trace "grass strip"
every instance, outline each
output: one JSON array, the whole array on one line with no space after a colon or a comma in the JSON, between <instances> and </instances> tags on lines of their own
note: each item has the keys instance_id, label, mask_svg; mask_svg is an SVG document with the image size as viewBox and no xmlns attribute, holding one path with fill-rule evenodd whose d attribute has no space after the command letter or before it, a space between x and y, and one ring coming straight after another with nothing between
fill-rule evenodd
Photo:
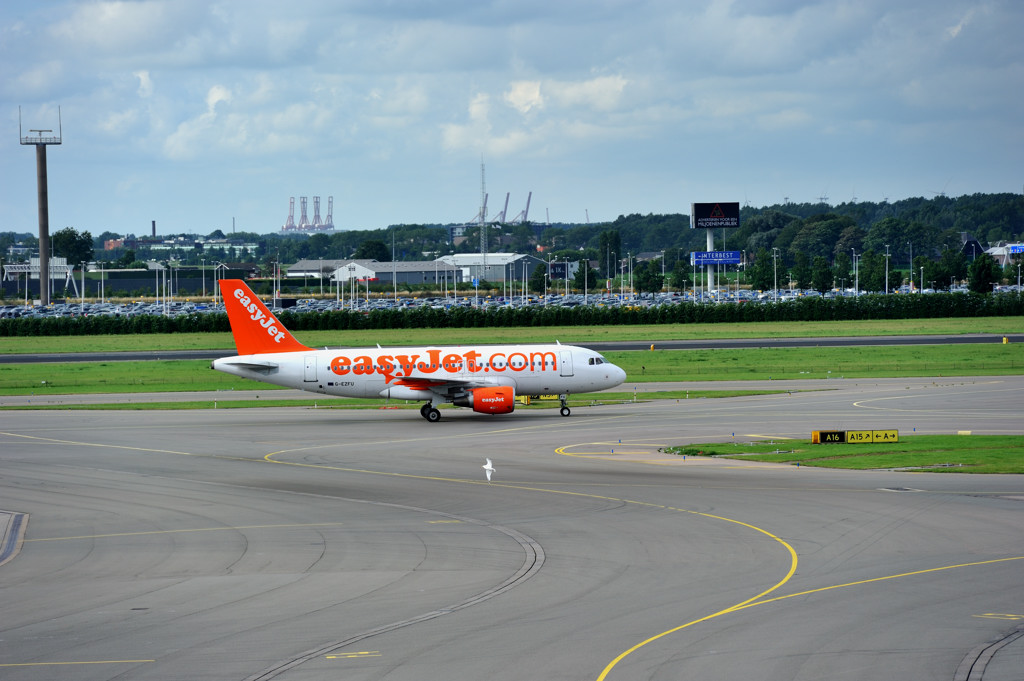
<instances>
[{"instance_id":1,"label":"grass strip","mask_svg":"<svg viewBox=\"0 0 1024 681\"><path fill-rule=\"evenodd\" d=\"M700 443L667 448L666 452L681 455L718 456L756 461L853 470L897 469L918 472L999 473L1024 473L1024 436L958 435L902 435L900 442L880 444L811 444L810 440L759 441L747 443Z\"/></svg>"},{"instance_id":2,"label":"grass strip","mask_svg":"<svg viewBox=\"0 0 1024 681\"><path fill-rule=\"evenodd\" d=\"M773 322L615 326L583 326L492 328L361 330L351 331L301 331L296 334L300 341L312 347L372 347L378 342L386 346L450 344L454 336L462 344L554 342L585 344L604 341L714 340L712 339L914 335L1013 334L1024 333L1024 317L983 317L977 318L795 322ZM182 350L222 350L235 352L231 333L110 335L61 337L0 337L0 354Z\"/></svg>"}]
</instances>

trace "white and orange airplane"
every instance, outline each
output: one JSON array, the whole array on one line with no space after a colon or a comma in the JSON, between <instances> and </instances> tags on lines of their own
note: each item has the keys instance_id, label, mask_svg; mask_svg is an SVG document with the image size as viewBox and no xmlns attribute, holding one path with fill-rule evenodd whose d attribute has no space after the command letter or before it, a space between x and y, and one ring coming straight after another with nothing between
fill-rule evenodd
<instances>
[{"instance_id":1,"label":"white and orange airplane","mask_svg":"<svg viewBox=\"0 0 1024 681\"><path fill-rule=\"evenodd\" d=\"M242 280L219 280L238 355L212 361L213 369L241 377L327 395L360 398L388 398L424 402L420 414L431 423L442 418L437 406L448 403L481 413L502 414L513 412L516 395L559 394L562 416L569 416L568 395L610 389L625 382L626 372L589 349L568 345L504 345L339 349L313 349L297 341Z\"/></svg>"}]
</instances>

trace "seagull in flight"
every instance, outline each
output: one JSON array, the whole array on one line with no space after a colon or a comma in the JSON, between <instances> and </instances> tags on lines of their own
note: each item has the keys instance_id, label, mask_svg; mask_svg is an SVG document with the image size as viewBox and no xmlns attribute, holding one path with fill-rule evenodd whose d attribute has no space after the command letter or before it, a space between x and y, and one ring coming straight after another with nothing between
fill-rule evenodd
<instances>
[{"instance_id":1,"label":"seagull in flight","mask_svg":"<svg viewBox=\"0 0 1024 681\"><path fill-rule=\"evenodd\" d=\"M486 474L487 481L490 482L493 473L495 469L490 458L486 458L486 463L482 467Z\"/></svg>"}]
</instances>

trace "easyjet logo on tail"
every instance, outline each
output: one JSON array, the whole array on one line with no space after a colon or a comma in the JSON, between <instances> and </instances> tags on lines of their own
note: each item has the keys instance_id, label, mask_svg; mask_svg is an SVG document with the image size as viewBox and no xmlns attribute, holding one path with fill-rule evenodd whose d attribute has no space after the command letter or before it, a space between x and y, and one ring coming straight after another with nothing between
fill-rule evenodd
<instances>
[{"instance_id":1,"label":"easyjet logo on tail","mask_svg":"<svg viewBox=\"0 0 1024 681\"><path fill-rule=\"evenodd\" d=\"M307 351L311 349L296 340L255 295L242 280L220 280L221 288L224 295L225 306L239 355L282 352Z\"/></svg>"},{"instance_id":2,"label":"easyjet logo on tail","mask_svg":"<svg viewBox=\"0 0 1024 681\"><path fill-rule=\"evenodd\" d=\"M272 317L268 317L241 289L236 289L234 295L240 302L250 315L250 319L258 323L266 329L267 333L276 343L280 343L284 339L286 335L283 331L279 331L275 325L276 319Z\"/></svg>"}]
</instances>

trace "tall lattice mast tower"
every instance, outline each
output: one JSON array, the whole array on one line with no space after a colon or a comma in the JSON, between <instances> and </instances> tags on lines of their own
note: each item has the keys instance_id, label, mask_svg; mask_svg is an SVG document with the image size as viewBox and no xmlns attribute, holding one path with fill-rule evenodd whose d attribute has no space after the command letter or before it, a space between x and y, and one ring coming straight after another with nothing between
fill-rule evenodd
<instances>
[{"instance_id":1,"label":"tall lattice mast tower","mask_svg":"<svg viewBox=\"0 0 1024 681\"><path fill-rule=\"evenodd\" d=\"M19 129L20 145L34 145L36 149L37 175L37 196L39 229L40 299L41 305L50 305L50 244L49 231L46 145L62 145L62 124L60 110L58 106L58 136L52 136L52 129L30 129L29 133L36 133L36 136L23 136L21 126L21 112L19 106ZM45 137L43 133L51 133Z\"/></svg>"}]
</instances>

